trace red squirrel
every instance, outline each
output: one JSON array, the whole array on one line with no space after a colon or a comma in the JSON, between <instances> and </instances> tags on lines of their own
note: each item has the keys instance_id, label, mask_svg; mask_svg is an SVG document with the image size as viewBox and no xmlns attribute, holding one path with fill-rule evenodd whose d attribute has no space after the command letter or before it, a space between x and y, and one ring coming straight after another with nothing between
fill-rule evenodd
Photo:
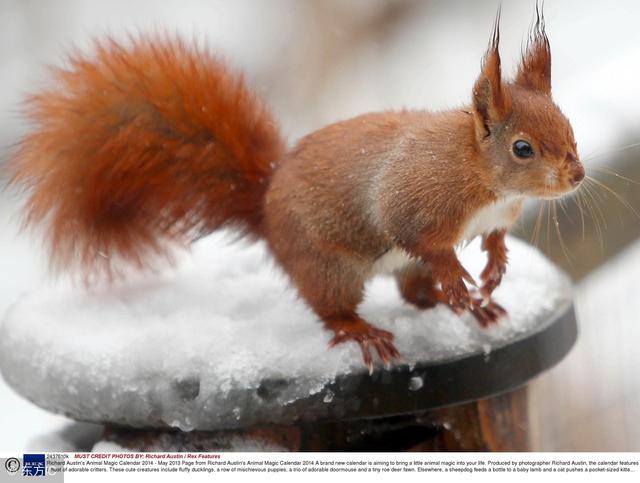
<instances>
[{"instance_id":1,"label":"red squirrel","mask_svg":"<svg viewBox=\"0 0 640 483\"><path fill-rule=\"evenodd\" d=\"M25 223L44 225L54 269L80 269L89 280L99 274L120 275L121 261L140 269L155 265L159 258L170 257L172 245L184 245L223 226L232 228L253 240L263 239L302 297L334 335L330 346L354 340L361 348L364 361L371 371L374 353L386 364L399 356L391 333L374 327L357 314L367 279L383 270L394 272L402 297L422 309L443 303L458 313L469 310L484 327L506 314L490 297L500 283L507 265L505 233L519 215L525 198L556 198L577 188L584 176L571 126L551 97L551 54L542 14L538 15L513 82L502 79L499 51L499 14L468 106L440 113L423 110L371 113L330 125L304 137L291 149L287 149L272 115L236 73L215 57L175 39L137 39L125 47L111 40L98 44L93 56L72 56L69 67L57 70L51 88L28 99L27 114L35 126L22 140L11 165L15 182L28 190ZM478 285L457 259L455 247L479 235L489 258Z\"/></svg>"}]
</instances>

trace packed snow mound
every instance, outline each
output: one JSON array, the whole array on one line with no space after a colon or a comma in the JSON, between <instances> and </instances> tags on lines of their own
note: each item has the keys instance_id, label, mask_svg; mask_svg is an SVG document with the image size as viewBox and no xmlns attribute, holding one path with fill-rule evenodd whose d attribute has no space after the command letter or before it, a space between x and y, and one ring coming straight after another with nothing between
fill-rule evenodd
<instances>
[{"instance_id":1,"label":"packed snow mound","mask_svg":"<svg viewBox=\"0 0 640 483\"><path fill-rule=\"evenodd\" d=\"M320 392L338 376L365 372L359 347L349 342L327 351L331 335L297 296L284 274L272 263L263 244L230 243L228 234L221 233L199 241L177 269L112 287L89 290L61 283L27 295L9 310L0 329L0 369L7 382L19 393L44 408L82 420L143 427L175 427L185 430L241 427L252 423L294 421L297 401ZM405 365L448 360L471 354L487 353L541 328L558 309L571 303L570 280L538 252L517 239L509 238L510 268L494 298L509 311L511 317L488 329L480 328L471 315L457 316L443 305L423 312L403 302L392 277L377 277L370 282L360 313L375 325L393 332ZM486 261L476 242L461 252L462 262L476 277ZM320 401L326 404L337 404L329 390Z\"/></svg>"}]
</instances>

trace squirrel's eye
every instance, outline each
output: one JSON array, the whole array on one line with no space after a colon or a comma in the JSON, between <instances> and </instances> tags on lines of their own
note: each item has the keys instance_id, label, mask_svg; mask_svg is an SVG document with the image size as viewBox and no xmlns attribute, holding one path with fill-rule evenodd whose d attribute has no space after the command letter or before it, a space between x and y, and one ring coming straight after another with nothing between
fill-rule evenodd
<instances>
[{"instance_id":1,"label":"squirrel's eye","mask_svg":"<svg viewBox=\"0 0 640 483\"><path fill-rule=\"evenodd\" d=\"M533 149L529 142L522 140L516 140L513 145L513 151L516 156L523 159L533 157L534 153Z\"/></svg>"}]
</instances>

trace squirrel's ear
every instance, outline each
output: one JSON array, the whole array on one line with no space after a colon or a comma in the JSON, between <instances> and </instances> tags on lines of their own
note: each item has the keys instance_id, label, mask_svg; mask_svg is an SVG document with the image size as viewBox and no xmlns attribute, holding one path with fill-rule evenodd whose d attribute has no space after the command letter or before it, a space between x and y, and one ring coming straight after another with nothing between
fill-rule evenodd
<instances>
[{"instance_id":1,"label":"squirrel's ear","mask_svg":"<svg viewBox=\"0 0 640 483\"><path fill-rule=\"evenodd\" d=\"M515 82L517 85L549 95L551 94L551 58L550 45L545 30L544 14L542 8L536 4L536 18L528 38L526 46L523 50L521 62L518 71Z\"/></svg>"},{"instance_id":2,"label":"squirrel's ear","mask_svg":"<svg viewBox=\"0 0 640 483\"><path fill-rule=\"evenodd\" d=\"M511 99L509 93L504 87L501 77L501 62L498 49L500 36L499 29L500 11L497 12L491 42L482 62L481 73L476 82L473 89L473 104L477 130L482 138L490 136L492 125L506 119L511 111Z\"/></svg>"}]
</instances>

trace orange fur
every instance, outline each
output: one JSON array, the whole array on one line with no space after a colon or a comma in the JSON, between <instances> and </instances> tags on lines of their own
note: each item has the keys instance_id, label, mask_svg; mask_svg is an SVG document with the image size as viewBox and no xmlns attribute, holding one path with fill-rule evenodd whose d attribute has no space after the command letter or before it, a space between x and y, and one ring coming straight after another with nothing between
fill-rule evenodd
<instances>
[{"instance_id":1,"label":"orange fur","mask_svg":"<svg viewBox=\"0 0 640 483\"><path fill-rule=\"evenodd\" d=\"M518 84L547 95L551 95L551 56L550 45L545 30L545 22L542 13L536 4L536 19L534 23L527 43L527 47L522 54L521 63L516 78Z\"/></svg>"},{"instance_id":2,"label":"orange fur","mask_svg":"<svg viewBox=\"0 0 640 483\"><path fill-rule=\"evenodd\" d=\"M367 279L392 260L403 296L421 308L443 302L457 312L468 310L485 326L504 315L504 310L490 299L507 266L504 232L517 219L525 197L556 197L576 188L584 175L570 124L550 97L550 55L541 12L515 81L503 80L499 52L499 15L468 106L447 112L410 111L371 113L327 126L303 138L294 149L286 153L272 118L238 78L216 59L176 41L138 41L126 49L112 42L98 46L95 58L75 57L69 69L57 71L57 87L30 100L29 113L37 128L23 140L14 165L17 182L31 188L27 206L28 223L45 223L56 268L82 267L90 277L101 269L112 275L118 256L140 268L148 265L160 254L167 255L167 242L182 243L227 224L255 237L263 237L278 263L288 273L298 292L335 335L330 345L351 341L357 342L370 369L374 350L385 363L398 356L391 333L371 326L357 314ZM479 292L469 291L466 284L475 284L456 256L455 247L462 241L482 234L489 257ZM514 151L517 142L528 142L533 155L523 156Z\"/></svg>"},{"instance_id":3,"label":"orange fur","mask_svg":"<svg viewBox=\"0 0 640 483\"><path fill-rule=\"evenodd\" d=\"M490 45L483 59L481 73L474 86L473 93L474 108L477 114L478 132L483 137L487 137L490 133L490 125L501 121L508 117L512 108L511 96L508 91L503 85L501 67L501 61L498 48L500 39L499 27L500 9L496 17Z\"/></svg>"},{"instance_id":4,"label":"orange fur","mask_svg":"<svg viewBox=\"0 0 640 483\"><path fill-rule=\"evenodd\" d=\"M159 255L170 256L169 244L187 244L194 238L229 223L252 235L261 234L262 216L261 205L274 164L280 160L284 147L273 118L246 87L242 78L206 52L189 47L177 40L141 39L126 47L110 41L97 45L93 57L77 55L71 58L69 69L56 69L54 88L33 97L27 103L27 115L36 127L22 142L12 166L15 173L14 181L31 188L26 207L28 224L45 224L52 265L55 269L81 268L90 279L102 272L116 276L120 259L140 268L152 265Z\"/></svg>"}]
</instances>

